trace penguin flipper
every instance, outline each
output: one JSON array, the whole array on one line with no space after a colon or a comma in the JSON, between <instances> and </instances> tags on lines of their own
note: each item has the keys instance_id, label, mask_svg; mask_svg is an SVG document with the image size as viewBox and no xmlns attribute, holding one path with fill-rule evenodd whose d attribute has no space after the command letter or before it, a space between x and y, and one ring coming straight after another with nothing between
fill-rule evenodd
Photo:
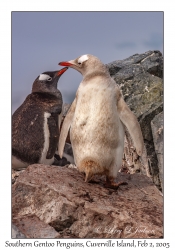
<instances>
[{"instance_id":1,"label":"penguin flipper","mask_svg":"<svg viewBox=\"0 0 175 250\"><path fill-rule=\"evenodd\" d=\"M136 117L130 109L122 97L121 93L118 87L116 86L117 105L117 109L119 116L120 119L127 128L133 140L134 145L136 148L137 153L140 157L142 155L144 144L142 133L139 122L138 121Z\"/></svg>"},{"instance_id":2,"label":"penguin flipper","mask_svg":"<svg viewBox=\"0 0 175 250\"><path fill-rule=\"evenodd\" d=\"M46 159L51 159L54 155L56 151L56 149L58 142L59 135L58 124L58 114L53 114L47 119L49 130L50 135L49 140L49 147L47 153Z\"/></svg>"},{"instance_id":3,"label":"penguin flipper","mask_svg":"<svg viewBox=\"0 0 175 250\"><path fill-rule=\"evenodd\" d=\"M64 150L65 143L69 129L71 125L75 110L76 104L76 98L75 98L65 118L62 126L60 135L59 139L58 148L58 153L61 158L62 158L63 154L63 150Z\"/></svg>"},{"instance_id":4,"label":"penguin flipper","mask_svg":"<svg viewBox=\"0 0 175 250\"><path fill-rule=\"evenodd\" d=\"M63 116L63 111L61 111L61 112L58 116L58 121L59 131L60 133L60 129Z\"/></svg>"}]
</instances>

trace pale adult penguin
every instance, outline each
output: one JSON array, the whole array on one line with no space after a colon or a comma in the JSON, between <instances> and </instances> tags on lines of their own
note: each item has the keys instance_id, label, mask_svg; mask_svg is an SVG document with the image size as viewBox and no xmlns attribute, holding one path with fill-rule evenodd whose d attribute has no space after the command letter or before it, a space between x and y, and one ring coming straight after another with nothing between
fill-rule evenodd
<instances>
[{"instance_id":1,"label":"pale adult penguin","mask_svg":"<svg viewBox=\"0 0 175 250\"><path fill-rule=\"evenodd\" d=\"M88 182L94 174L106 174L106 186L108 187L117 188L121 183L117 184L115 181L119 170L121 168L124 145L124 131L123 124L126 126L133 140L137 152L139 156L142 154L144 143L140 126L135 116L131 111L123 99L120 91L114 80L110 76L109 72L104 64L95 56L87 54L79 57L77 59L65 62L60 62L59 65L66 66L73 68L82 73L83 79L77 91L76 96L67 114L63 124L60 136L58 153L62 158L65 141L68 131L70 127L70 137L76 166L80 172L84 172L86 176L84 181Z\"/></svg>"},{"instance_id":2,"label":"pale adult penguin","mask_svg":"<svg viewBox=\"0 0 175 250\"><path fill-rule=\"evenodd\" d=\"M39 75L35 80L32 87L32 93L28 95L23 103L14 113L12 117L12 168L19 170L25 168L31 164L38 163L51 165L54 161L54 155L56 151L58 145L59 133L59 123L58 119L60 114L62 110L62 97L61 93L57 88L57 83L60 77L68 68L68 66L58 71L46 72Z\"/></svg>"}]
</instances>

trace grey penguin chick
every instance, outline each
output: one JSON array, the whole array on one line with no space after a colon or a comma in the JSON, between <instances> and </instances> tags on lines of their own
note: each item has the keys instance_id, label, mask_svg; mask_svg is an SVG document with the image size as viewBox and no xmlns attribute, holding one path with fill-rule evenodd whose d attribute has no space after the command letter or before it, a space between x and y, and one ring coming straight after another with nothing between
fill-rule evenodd
<instances>
[{"instance_id":1,"label":"grey penguin chick","mask_svg":"<svg viewBox=\"0 0 175 250\"><path fill-rule=\"evenodd\" d=\"M22 104L14 113L12 117L12 168L18 170L24 169L31 164L38 163L51 165L54 161L54 155L56 151L58 145L59 133L59 114L61 114L62 108L62 97L61 93L57 88L57 83L60 77L69 67L66 67L58 71L45 72L39 75L35 80L32 87L32 93L27 96L25 100Z\"/></svg>"},{"instance_id":2,"label":"grey penguin chick","mask_svg":"<svg viewBox=\"0 0 175 250\"><path fill-rule=\"evenodd\" d=\"M76 94L76 96L65 118L60 135L58 150L60 157L62 157L64 145L69 128L70 128L70 138L73 150L75 164L80 172L84 172L86 176L85 179L86 182L90 181L94 174L106 175L106 187L118 188L119 184L126 184L124 183L116 183L117 173L121 167L124 147L124 131L123 124L126 126L133 140L137 152L139 156L142 154L144 144L141 129L136 117L131 111L123 99L120 91L114 80L111 77L105 65L95 56L88 54L79 57L74 60L58 63L62 66L67 66L75 69L81 73L83 77Z\"/></svg>"}]
</instances>

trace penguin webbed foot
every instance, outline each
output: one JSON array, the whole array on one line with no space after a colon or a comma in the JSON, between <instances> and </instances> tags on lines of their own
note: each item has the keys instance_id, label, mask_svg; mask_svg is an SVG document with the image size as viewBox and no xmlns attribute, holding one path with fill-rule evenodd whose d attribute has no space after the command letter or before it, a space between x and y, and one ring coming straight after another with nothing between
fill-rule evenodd
<instances>
[{"instance_id":1,"label":"penguin webbed foot","mask_svg":"<svg viewBox=\"0 0 175 250\"><path fill-rule=\"evenodd\" d=\"M56 154L54 156L54 161L52 165L61 166L69 165L70 163L71 162L67 161L66 157L64 157L60 158L60 156Z\"/></svg>"},{"instance_id":2,"label":"penguin webbed foot","mask_svg":"<svg viewBox=\"0 0 175 250\"><path fill-rule=\"evenodd\" d=\"M118 189L120 185L128 185L128 183L123 181L116 183L114 178L112 178L106 177L106 183L103 185L107 188L116 189Z\"/></svg>"}]
</instances>

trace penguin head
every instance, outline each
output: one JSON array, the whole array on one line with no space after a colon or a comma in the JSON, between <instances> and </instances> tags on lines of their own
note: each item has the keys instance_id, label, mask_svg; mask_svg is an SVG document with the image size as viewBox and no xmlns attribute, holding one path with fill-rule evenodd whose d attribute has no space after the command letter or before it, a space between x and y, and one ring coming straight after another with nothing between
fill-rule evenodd
<instances>
[{"instance_id":1,"label":"penguin head","mask_svg":"<svg viewBox=\"0 0 175 250\"><path fill-rule=\"evenodd\" d=\"M62 66L67 66L75 69L80 72L83 76L87 76L86 75L91 73L95 71L101 71L106 72L107 68L106 67L98 58L94 56L89 54L85 54L73 60L61 62L58 64Z\"/></svg>"},{"instance_id":2,"label":"penguin head","mask_svg":"<svg viewBox=\"0 0 175 250\"><path fill-rule=\"evenodd\" d=\"M43 92L47 93L54 94L56 95L58 91L57 86L58 81L60 77L68 68L69 67L65 67L58 71L48 71L41 74L36 78L33 84L32 89L32 93L35 92Z\"/></svg>"}]
</instances>

